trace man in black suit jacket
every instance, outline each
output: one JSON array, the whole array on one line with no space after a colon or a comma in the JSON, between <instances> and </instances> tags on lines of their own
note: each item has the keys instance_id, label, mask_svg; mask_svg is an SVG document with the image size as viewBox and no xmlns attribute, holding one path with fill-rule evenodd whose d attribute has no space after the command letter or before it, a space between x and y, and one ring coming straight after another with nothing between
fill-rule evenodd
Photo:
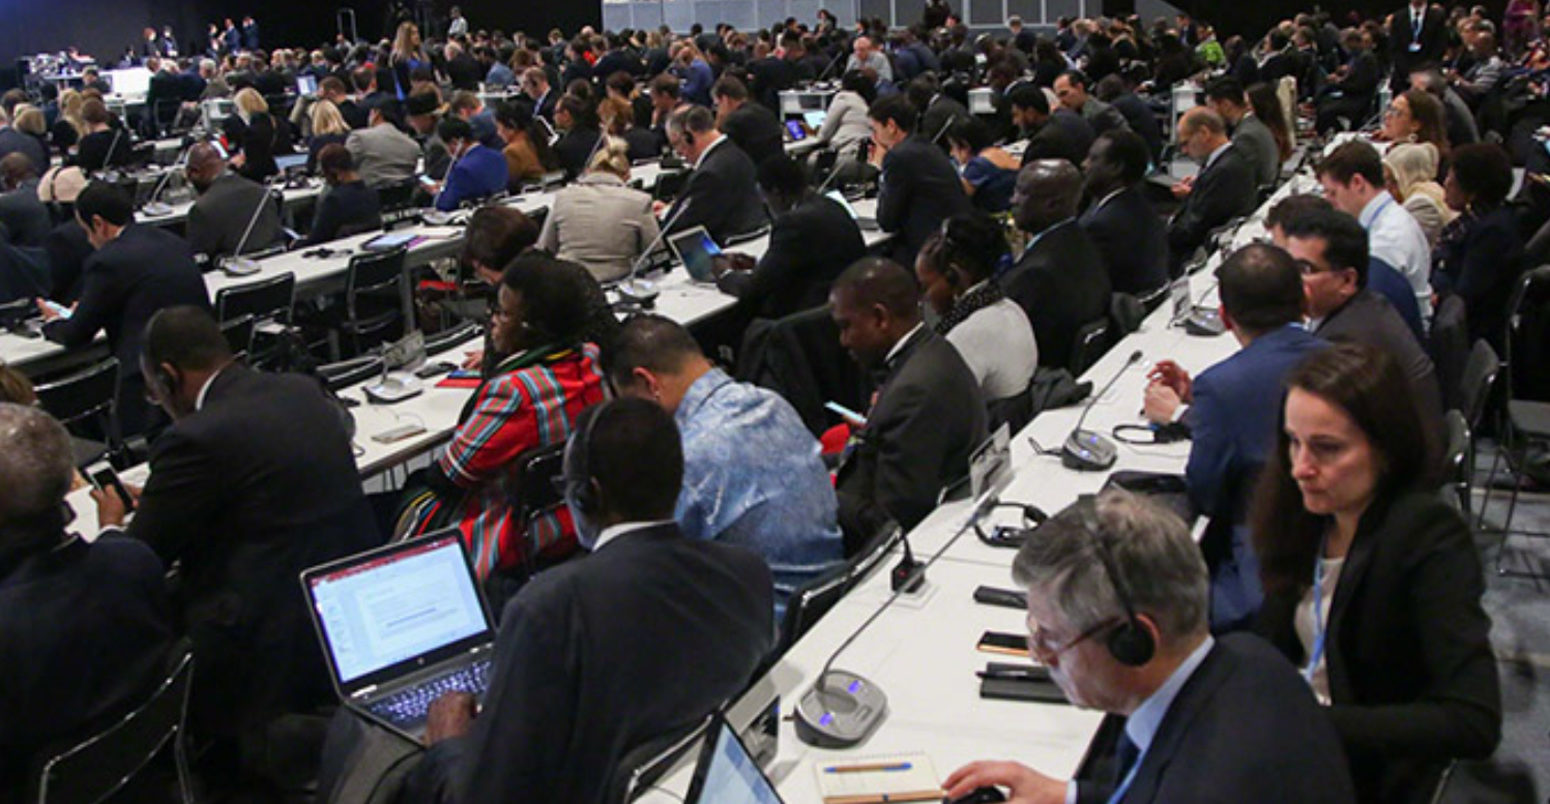
<instances>
[{"instance_id":1,"label":"man in black suit jacket","mask_svg":"<svg viewBox=\"0 0 1550 804\"><path fill-rule=\"evenodd\" d=\"M881 169L876 219L880 228L896 235L890 246L890 255L902 265L912 265L919 248L947 217L970 210L971 204L958 175L942 150L916 132L918 115L913 105L900 93L880 98L870 106L868 113L873 132L870 162Z\"/></svg>"},{"instance_id":2,"label":"man in black suit jacket","mask_svg":"<svg viewBox=\"0 0 1550 804\"><path fill-rule=\"evenodd\" d=\"M456 42L447 42L445 49L445 72L455 90L477 91L485 73L476 60L471 56Z\"/></svg>"},{"instance_id":3,"label":"man in black suit jacket","mask_svg":"<svg viewBox=\"0 0 1550 804\"><path fill-rule=\"evenodd\" d=\"M984 786L1009 787L1012 800L1100 802L1114 800L1135 804L1209 800L1225 802L1354 802L1354 789L1334 727L1296 671L1268 644L1248 634L1212 639L1207 628L1207 572L1197 548L1179 517L1149 499L1118 491L1080 500L1029 535L1013 563L1013 576L1027 591L1031 651L1072 703L1108 712L1089 755L1113 755L1113 763L1094 763L1084 777L1066 783L1014 762L975 762L956 771L944 782L950 799Z\"/></svg>"},{"instance_id":4,"label":"man in black suit jacket","mask_svg":"<svg viewBox=\"0 0 1550 804\"><path fill-rule=\"evenodd\" d=\"M776 319L821 305L826 301L830 284L842 269L865 255L865 244L855 220L838 202L812 192L801 164L783 154L759 166L759 185L775 216L767 249L757 263L741 255L731 254L732 270L724 270L716 276L719 289L739 298L740 306L751 316Z\"/></svg>"},{"instance_id":5,"label":"man in black suit jacket","mask_svg":"<svg viewBox=\"0 0 1550 804\"><path fill-rule=\"evenodd\" d=\"M686 731L747 685L772 645L773 586L769 570L759 555L732 544L687 539L672 520L684 473L680 435L670 415L654 402L626 397L587 410L578 420L564 458L566 498L577 523L578 538L591 554L536 576L506 606L496 640L492 682L476 719L473 697L456 692L434 702L429 712L426 742L432 746L409 785L407 801L601 802L624 755L643 744Z\"/></svg>"},{"instance_id":6,"label":"man in black suit jacket","mask_svg":"<svg viewBox=\"0 0 1550 804\"><path fill-rule=\"evenodd\" d=\"M694 169L684 187L664 218L665 229L669 234L702 225L718 243L726 245L732 237L755 231L768 224L768 217L756 190L756 167L748 155L725 135L716 131L712 113L704 107L691 106L675 110L668 118L667 131L670 146Z\"/></svg>"},{"instance_id":7,"label":"man in black suit jacket","mask_svg":"<svg viewBox=\"0 0 1550 804\"><path fill-rule=\"evenodd\" d=\"M181 564L181 585L175 600L199 661L190 713L194 729L216 738L234 738L251 748L268 721L284 713L308 711L332 698L328 676L296 580L301 570L368 548L381 541L362 493L343 413L314 380L299 375L258 373L236 363L213 317L198 307L174 307L157 313L147 326L141 367L152 396L174 421L152 444L149 475L127 534L150 544L166 565ZM121 525L125 513L110 502L99 501L99 520L105 527Z\"/></svg>"},{"instance_id":8,"label":"man in black suit jacket","mask_svg":"<svg viewBox=\"0 0 1550 804\"><path fill-rule=\"evenodd\" d=\"M921 112L919 129L926 137L933 137L953 122L958 120L967 119L971 116L965 106L954 98L942 92L940 81L935 73L928 72L917 77L911 81L907 89L908 98ZM945 137L935 142L946 150Z\"/></svg>"},{"instance_id":9,"label":"man in black suit jacket","mask_svg":"<svg viewBox=\"0 0 1550 804\"><path fill-rule=\"evenodd\" d=\"M1034 328L1041 366L1068 368L1074 356L1077 332L1082 326L1108 316L1113 285L1101 254L1075 218L1082 185L1082 175L1067 160L1049 159L1029 163L1019 175L1012 203L1014 221L1033 237L1011 269L999 279L1006 296L1022 306Z\"/></svg>"},{"instance_id":10,"label":"man in black suit jacket","mask_svg":"<svg viewBox=\"0 0 1550 804\"><path fill-rule=\"evenodd\" d=\"M1285 237L1284 248L1302 265L1306 310L1313 333L1324 340L1360 342L1388 352L1404 370L1423 425L1438 447L1443 436L1442 397L1434 363L1396 309L1383 297L1368 287L1369 255L1368 234L1354 218L1334 209L1311 210L1288 220L1281 229Z\"/></svg>"},{"instance_id":11,"label":"man in black suit jacket","mask_svg":"<svg viewBox=\"0 0 1550 804\"><path fill-rule=\"evenodd\" d=\"M1315 129L1321 135L1340 127L1343 121L1351 128L1360 127L1375 110L1372 105L1381 77L1381 68L1373 53L1370 34L1351 29L1342 36L1342 46L1350 56L1341 71L1330 78L1317 97Z\"/></svg>"},{"instance_id":12,"label":"man in black suit jacket","mask_svg":"<svg viewBox=\"0 0 1550 804\"><path fill-rule=\"evenodd\" d=\"M21 801L31 763L47 745L60 750L109 725L148 699L162 678L174 634L161 563L143 543L107 534L91 543L67 533L63 505L76 474L71 437L53 417L35 407L0 402L0 592L0 649L5 675L4 693L0 693L0 800Z\"/></svg>"},{"instance_id":13,"label":"man in black suit jacket","mask_svg":"<svg viewBox=\"0 0 1550 804\"><path fill-rule=\"evenodd\" d=\"M210 144L200 143L191 148L186 169L187 178L199 195L189 212L186 230L190 245L196 254L204 255L212 260L225 256L258 252L278 244L285 237L279 209L266 187L227 170L225 162Z\"/></svg>"},{"instance_id":14,"label":"man in black suit jacket","mask_svg":"<svg viewBox=\"0 0 1550 804\"><path fill-rule=\"evenodd\" d=\"M1102 255L1114 291L1148 299L1168 284L1167 236L1163 222L1141 190L1148 164L1147 145L1135 132L1112 131L1098 137L1089 153L1084 193L1091 203L1077 220Z\"/></svg>"},{"instance_id":15,"label":"man in black suit jacket","mask_svg":"<svg viewBox=\"0 0 1550 804\"><path fill-rule=\"evenodd\" d=\"M1193 180L1182 182L1174 188L1175 196L1184 198L1184 203L1167 226L1172 274L1177 275L1184 264L1206 240L1211 231L1253 210L1257 200L1256 170L1254 164L1232 144L1227 135L1225 122L1216 112L1204 107L1197 107L1187 112L1179 121L1177 134L1183 152L1202 164L1201 171Z\"/></svg>"},{"instance_id":16,"label":"man in black suit jacket","mask_svg":"<svg viewBox=\"0 0 1550 804\"><path fill-rule=\"evenodd\" d=\"M1022 165L1045 159L1064 159L1075 165L1082 164L1095 138L1091 125L1079 115L1063 107L1051 112L1048 99L1043 90L1031 84L1023 83L1012 89L1007 98L1011 108L1011 120L1028 140L1022 155Z\"/></svg>"},{"instance_id":17,"label":"man in black suit jacket","mask_svg":"<svg viewBox=\"0 0 1550 804\"><path fill-rule=\"evenodd\" d=\"M718 129L728 137L745 152L757 167L770 158L784 153L784 128L773 112L761 104L752 102L747 87L737 77L728 75L717 80L711 90L718 117Z\"/></svg>"},{"instance_id":18,"label":"man in black suit jacket","mask_svg":"<svg viewBox=\"0 0 1550 804\"><path fill-rule=\"evenodd\" d=\"M911 273L884 258L866 258L848 267L834 284L829 296L831 314L840 332L840 342L862 366L882 375L874 402L838 470L836 483L840 523L846 542L846 554L853 554L892 521L908 531L934 510L940 491L967 475L969 453L986 438L986 409L979 385L955 348L921 321L918 287Z\"/></svg>"},{"instance_id":19,"label":"man in black suit jacket","mask_svg":"<svg viewBox=\"0 0 1550 804\"><path fill-rule=\"evenodd\" d=\"M1148 155L1153 163L1159 163L1165 143L1160 124L1150 106L1133 92L1118 73L1100 80L1095 88L1095 94L1123 117L1131 130L1141 136L1146 145Z\"/></svg>"},{"instance_id":20,"label":"man in black suit jacket","mask_svg":"<svg viewBox=\"0 0 1550 804\"><path fill-rule=\"evenodd\" d=\"M1448 25L1441 7L1433 7L1424 0L1410 0L1406 7L1392 13L1388 34L1388 46L1392 68L1391 87L1396 94L1409 88L1409 72L1418 66L1441 63L1448 46Z\"/></svg>"},{"instance_id":21,"label":"man in black suit jacket","mask_svg":"<svg viewBox=\"0 0 1550 804\"><path fill-rule=\"evenodd\" d=\"M84 263L81 293L69 316L62 316L39 301L39 308L46 322L42 332L47 339L71 347L85 346L105 329L110 351L119 362L117 407L120 429L126 434L140 434L150 423L139 364L144 327L156 311L179 304L209 308L208 292L186 242L162 228L132 223L133 209L127 194L114 185L92 181L76 199L75 214L95 251Z\"/></svg>"}]
</instances>

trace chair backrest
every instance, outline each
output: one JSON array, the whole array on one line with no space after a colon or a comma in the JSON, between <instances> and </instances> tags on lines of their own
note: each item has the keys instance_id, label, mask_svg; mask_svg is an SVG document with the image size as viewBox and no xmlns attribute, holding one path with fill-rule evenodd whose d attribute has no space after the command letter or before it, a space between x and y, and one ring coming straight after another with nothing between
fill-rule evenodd
<instances>
[{"instance_id":1,"label":"chair backrest","mask_svg":"<svg viewBox=\"0 0 1550 804\"><path fill-rule=\"evenodd\" d=\"M1516 398L1515 388L1527 367L1520 368L1515 362L1516 341L1523 323L1525 308L1537 286L1550 284L1550 265L1545 265L1525 272L1519 277L1510 296L1506 329L1503 339L1505 361L1507 368L1507 388L1508 398Z\"/></svg>"},{"instance_id":2,"label":"chair backrest","mask_svg":"<svg viewBox=\"0 0 1550 804\"><path fill-rule=\"evenodd\" d=\"M1493 386L1500 371L1501 363L1493 347L1485 339L1479 339L1474 345L1460 375L1458 408L1462 413L1467 427L1472 431L1478 429Z\"/></svg>"},{"instance_id":3,"label":"chair backrest","mask_svg":"<svg viewBox=\"0 0 1550 804\"><path fill-rule=\"evenodd\" d=\"M1455 409L1447 411L1445 418L1447 437L1446 459L1445 463L1450 484L1454 487L1455 495L1449 500L1450 504L1454 504L1462 511L1468 511L1469 480L1472 468L1469 464L1470 438L1470 429L1462 412Z\"/></svg>"},{"instance_id":4,"label":"chair backrest","mask_svg":"<svg viewBox=\"0 0 1550 804\"><path fill-rule=\"evenodd\" d=\"M1463 375L1469 347L1467 321L1464 302L1460 297L1451 294L1443 298L1434 315L1427 338L1427 349L1436 369L1439 385L1443 392L1445 406L1449 408L1463 407L1462 396L1464 389Z\"/></svg>"},{"instance_id":5,"label":"chair backrest","mask_svg":"<svg viewBox=\"0 0 1550 804\"><path fill-rule=\"evenodd\" d=\"M356 305L360 295L380 292L400 285L404 279L405 248L399 247L387 251L359 254L352 257L347 267L345 297L350 319L358 318Z\"/></svg>"},{"instance_id":6,"label":"chair backrest","mask_svg":"<svg viewBox=\"0 0 1550 804\"><path fill-rule=\"evenodd\" d=\"M398 211L410 207L417 185L412 181L378 188L379 207L383 213Z\"/></svg>"},{"instance_id":7,"label":"chair backrest","mask_svg":"<svg viewBox=\"0 0 1550 804\"><path fill-rule=\"evenodd\" d=\"M222 322L219 326L234 356L242 360L251 349L256 323L254 316L250 314L245 314Z\"/></svg>"},{"instance_id":8,"label":"chair backrest","mask_svg":"<svg viewBox=\"0 0 1550 804\"><path fill-rule=\"evenodd\" d=\"M714 718L708 716L686 730L680 729L647 741L629 750L620 761L608 783L604 801L608 804L627 804L648 791L679 758L700 744Z\"/></svg>"},{"instance_id":9,"label":"chair backrest","mask_svg":"<svg viewBox=\"0 0 1550 804\"><path fill-rule=\"evenodd\" d=\"M67 425L97 414L111 414L116 395L119 364L116 358L107 358L99 363L56 380L40 384L34 390L41 407L61 423Z\"/></svg>"},{"instance_id":10,"label":"chair backrest","mask_svg":"<svg viewBox=\"0 0 1550 804\"><path fill-rule=\"evenodd\" d=\"M37 778L35 801L41 804L52 802L95 802L105 800L135 776L170 740L181 740L193 668L193 656L186 651L177 662L172 672L147 702L108 728L71 748L46 760Z\"/></svg>"},{"instance_id":11,"label":"chair backrest","mask_svg":"<svg viewBox=\"0 0 1550 804\"><path fill-rule=\"evenodd\" d=\"M899 537L900 531L897 526L891 526L876 535L858 552L846 560L845 564L806 583L794 590L787 602L776 647L773 656L777 658L782 655L823 617L830 609L865 577Z\"/></svg>"},{"instance_id":12,"label":"chair backrest","mask_svg":"<svg viewBox=\"0 0 1550 804\"><path fill-rule=\"evenodd\" d=\"M319 366L314 370L329 390L337 392L343 389L381 374L382 370L382 358L376 355L369 355Z\"/></svg>"},{"instance_id":13,"label":"chair backrest","mask_svg":"<svg viewBox=\"0 0 1550 804\"><path fill-rule=\"evenodd\" d=\"M1089 367L1098 361L1107 350L1110 327L1108 319L1104 318L1087 323L1078 329L1074 340L1073 353L1070 358L1069 369L1074 376L1079 376Z\"/></svg>"},{"instance_id":14,"label":"chair backrest","mask_svg":"<svg viewBox=\"0 0 1550 804\"><path fill-rule=\"evenodd\" d=\"M278 276L255 282L223 288L216 292L215 303L217 321L225 322L244 315L252 315L256 324L272 321L290 323L296 283L294 274L288 272Z\"/></svg>"}]
</instances>

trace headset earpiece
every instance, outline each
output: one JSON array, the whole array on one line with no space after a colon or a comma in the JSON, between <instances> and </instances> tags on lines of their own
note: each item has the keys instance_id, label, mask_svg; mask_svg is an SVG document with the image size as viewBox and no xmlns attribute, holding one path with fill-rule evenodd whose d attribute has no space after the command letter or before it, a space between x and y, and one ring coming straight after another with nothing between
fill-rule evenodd
<instances>
[{"instance_id":1,"label":"headset earpiece","mask_svg":"<svg viewBox=\"0 0 1550 804\"><path fill-rule=\"evenodd\" d=\"M588 420L586 425L578 435L578 440L573 444L576 464L566 478L567 489L571 502L580 513L590 516L595 515L600 507L600 489L590 470L590 455L593 432L597 422L605 413L611 401L604 401Z\"/></svg>"},{"instance_id":2,"label":"headset earpiece","mask_svg":"<svg viewBox=\"0 0 1550 804\"><path fill-rule=\"evenodd\" d=\"M1148 663L1155 655L1156 643L1150 631L1143 627L1138 617L1130 595L1120 576L1110 547L1099 525L1096 509L1096 498L1086 494L1078 505L1083 519L1084 528L1094 541L1096 551L1106 574L1125 612L1125 620L1110 633L1104 643L1113 658L1124 666L1139 667Z\"/></svg>"}]
</instances>

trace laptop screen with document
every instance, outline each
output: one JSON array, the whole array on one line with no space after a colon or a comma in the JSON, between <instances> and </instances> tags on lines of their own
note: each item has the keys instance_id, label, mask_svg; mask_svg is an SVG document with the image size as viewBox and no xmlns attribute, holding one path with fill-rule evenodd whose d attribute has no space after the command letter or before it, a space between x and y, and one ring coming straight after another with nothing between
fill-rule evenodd
<instances>
[{"instance_id":1,"label":"laptop screen with document","mask_svg":"<svg viewBox=\"0 0 1550 804\"><path fill-rule=\"evenodd\" d=\"M456 530L354 557L308 573L302 578L340 686L474 640L492 638L491 626Z\"/></svg>"}]
</instances>

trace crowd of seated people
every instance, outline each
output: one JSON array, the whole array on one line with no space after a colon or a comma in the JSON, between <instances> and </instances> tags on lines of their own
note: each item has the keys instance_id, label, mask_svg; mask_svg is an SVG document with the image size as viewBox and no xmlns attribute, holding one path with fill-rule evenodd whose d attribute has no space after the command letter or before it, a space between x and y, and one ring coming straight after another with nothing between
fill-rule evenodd
<instances>
[{"instance_id":1,"label":"crowd of seated people","mask_svg":"<svg viewBox=\"0 0 1550 804\"><path fill-rule=\"evenodd\" d=\"M969 454L1042 379L1091 365L1091 331L1132 300L1151 311L1224 226L1259 208L1297 152L1298 115L1320 132L1369 124L1375 132L1307 159L1324 198L1290 197L1269 211L1270 239L1224 256L1217 270L1222 320L1238 351L1196 374L1157 354L1140 407L1151 426L1191 441L1184 477L1191 505L1213 519L1198 546L1172 514L1124 494L1106 494L1025 541L1012 569L1028 595L1032 650L1075 703L1106 711L1141 756L1113 779L1064 781L1011 762L971 763L944 780L950 794L996 784L1027 800L1185 799L1212 779L1231 800L1410 801L1431 790L1451 759L1487 757L1500 737L1502 709L1469 524L1436 501L1445 379L1422 339L1443 300L1462 300L1468 336L1501 345L1528 238L1509 196L1524 146L1482 137L1523 123L1500 102L1505 82L1539 94L1550 57L1536 34L1503 51L1496 25L1476 12L1413 6L1341 30L1322 12L1279 22L1259 41L1217 37L1198 20L1066 20L1051 37L1024 28L974 37L956 16L891 32L880 20L735 30L581 32L544 39L459 25L432 33L404 20L389 39L264 52L240 39L208 55L147 57L178 113L145 120L112 114L97 85L0 108L0 261L33 260L44 338L79 347L103 333L116 359L120 427L150 438L145 488L95 492L102 539L71 539L58 507L74 479L59 426L35 409L0 403L0 641L27 667L0 695L0 800L24 780L38 751L90 733L146 697L175 638L188 637L198 664L189 714L198 775L223 793L290 792L285 753L301 751L309 779L343 736L286 732L295 716L340 719L294 578L303 568L390 541L455 530L497 615L496 683L482 704L450 694L432 706L424 756L400 783L410 801L600 800L624 754L734 697L769 659L777 624L797 588L834 571L892 528L913 529L967 478ZM364 496L339 407L311 381L245 367L214 321L197 264L290 242L268 187L294 152L325 184L298 246L312 247L380 227L400 193L444 212L473 207L464 232L463 277L490 297L486 343L464 365L480 371L448 439L420 470ZM789 389L749 383L715 346L799 324L824 333L823 354L866 383L842 448L820 439ZM735 297L730 338L647 313L621 323L605 293L667 237L700 226L724 249L702 291ZM206 98L233 100L217 144L192 144L183 172L196 197L182 233L135 221L133 198L98 172L132 165L137 140L169 129ZM779 94L824 75L840 82L812 157L789 155ZM530 458L563 453L562 501L529 517L519 493ZM670 198L631 186L641 161L672 155L685 172ZM1199 78L1206 102L1168 125L1156 104L1173 84ZM493 199L563 177L541 222ZM872 184L877 220L861 221L825 188ZM73 617L57 600L90 587L115 605ZM51 696L68 695L45 730L14 729ZM1113 654L1118 627L1156 648L1134 662ZM118 673L73 658L69 640L98 643ZM1194 177L1159 182L1170 138ZM968 88L992 92L989 114L969 112ZM735 244L764 232L769 239L756 259ZM27 405L20 383L0 372L0 391ZM291 91L300 75L317 79L315 98Z\"/></svg>"}]
</instances>

